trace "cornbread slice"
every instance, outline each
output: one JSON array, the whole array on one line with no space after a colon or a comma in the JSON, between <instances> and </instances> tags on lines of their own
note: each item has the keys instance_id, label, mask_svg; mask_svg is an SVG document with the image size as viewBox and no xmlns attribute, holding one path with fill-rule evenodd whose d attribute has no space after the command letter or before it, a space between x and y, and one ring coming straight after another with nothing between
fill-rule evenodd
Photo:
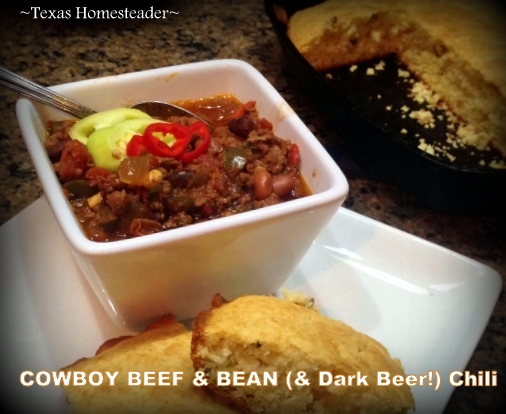
<instances>
[{"instance_id":1,"label":"cornbread slice","mask_svg":"<svg viewBox=\"0 0 506 414\"><path fill-rule=\"evenodd\" d=\"M467 144L483 149L490 145L506 157L506 70L506 16L504 8L499 2L467 0L421 0L415 1L393 0L328 0L320 4L297 12L288 21L287 34L296 47L315 69L323 71L330 68L348 65L395 54L400 61L438 97L440 107L451 111L461 123L456 135Z\"/></svg>"},{"instance_id":2,"label":"cornbread slice","mask_svg":"<svg viewBox=\"0 0 506 414\"><path fill-rule=\"evenodd\" d=\"M116 413L120 414L135 413L151 414L158 413L221 413L225 414L238 412L218 402L201 388L194 386L192 382L194 377L190 354L191 332L187 330L172 317L166 317L150 326L139 335L116 338L106 342L98 350L95 356L83 359L60 370L66 372L84 371L87 379L91 372L101 372L106 380L102 385L96 386L90 384L65 386L64 391L68 401L70 413L94 414L103 413ZM164 382L172 385L128 385L128 372L140 372L143 379L145 372L157 373L150 380L158 383L157 374L162 371L171 373ZM183 380L174 385L172 376L173 371L183 372ZM115 379L115 385L111 386L106 376L106 372L119 372ZM95 374L94 381L98 378Z\"/></svg>"},{"instance_id":3,"label":"cornbread slice","mask_svg":"<svg viewBox=\"0 0 506 414\"><path fill-rule=\"evenodd\" d=\"M400 360L391 358L388 352L379 342L341 322L324 316L315 309L310 301L281 299L264 296L242 296L228 303L218 296L213 299L212 308L199 314L195 320L191 356L195 369L206 372L210 382L209 386L214 392L232 401L248 413L361 413L404 413L415 406L409 386L376 386L377 371L386 371L392 375L405 375ZM319 372L332 372L332 381L336 375L357 377L357 373L367 377L368 386L352 383L346 386L319 385ZM244 372L244 384L223 383L218 381L218 372ZM297 386L296 381L299 371L306 371L310 385ZM264 372L277 373L277 385L263 380ZM290 391L286 379L290 371L292 376Z\"/></svg>"}]
</instances>

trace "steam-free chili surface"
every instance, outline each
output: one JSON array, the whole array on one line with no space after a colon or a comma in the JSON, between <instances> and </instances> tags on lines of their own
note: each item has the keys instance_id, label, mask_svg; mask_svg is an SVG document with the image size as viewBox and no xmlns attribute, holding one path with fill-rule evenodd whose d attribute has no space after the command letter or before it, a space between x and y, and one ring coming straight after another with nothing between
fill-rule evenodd
<instances>
[{"instance_id":1,"label":"steam-free chili surface","mask_svg":"<svg viewBox=\"0 0 506 414\"><path fill-rule=\"evenodd\" d=\"M87 237L93 241L107 242L150 234L263 207L306 196L310 193L299 172L300 155L297 146L288 140L275 136L270 121L259 118L254 102L241 103L233 96L223 95L201 100L178 103L211 121L215 127L206 130L194 118L176 117L166 120L177 126L151 128L151 135L133 137L126 148L127 157L121 161L117 172L94 166L92 157L83 143L71 139L67 133L73 121L52 121L48 123L47 151L66 194ZM184 152L174 157L160 141L153 152L148 150L153 147L152 139L157 129L161 131L178 129L177 124L191 132L191 140ZM189 139L182 133L181 142Z\"/></svg>"}]
</instances>

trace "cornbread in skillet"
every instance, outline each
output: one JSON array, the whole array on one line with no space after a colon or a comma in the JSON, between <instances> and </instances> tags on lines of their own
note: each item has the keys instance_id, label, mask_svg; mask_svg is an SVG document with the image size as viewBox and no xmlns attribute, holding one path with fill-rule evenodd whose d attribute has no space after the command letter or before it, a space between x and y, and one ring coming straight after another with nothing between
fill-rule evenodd
<instances>
[{"instance_id":1,"label":"cornbread in skillet","mask_svg":"<svg viewBox=\"0 0 506 414\"><path fill-rule=\"evenodd\" d=\"M377 371L387 371L393 375L405 375L400 360L391 358L387 350L376 340L355 330L342 322L325 317L314 308L311 301L280 299L272 297L251 295L240 297L228 303L220 296L214 297L211 309L200 313L195 320L191 356L195 369L203 371L208 375L211 389L218 394L232 401L248 413L368 413L404 413L415 406L409 386L376 386ZM217 371L244 372L246 381L254 371L261 379L264 372L277 373L278 382L276 387L266 383L240 386L226 385L217 386ZM318 386L318 371L326 371L336 375L367 375L368 386L354 384L349 386ZM305 371L311 385L298 387L294 383L291 391L286 384L286 377L291 370L295 380L297 371Z\"/></svg>"},{"instance_id":2,"label":"cornbread in skillet","mask_svg":"<svg viewBox=\"0 0 506 414\"><path fill-rule=\"evenodd\" d=\"M458 137L466 143L481 149L491 145L506 157L506 70L506 16L504 8L499 2L467 0L422 0L414 1L392 0L329 0L316 6L299 11L289 19L287 33L294 45L315 69L323 71L335 67L350 65L393 54L422 82L429 88L439 105L454 114L459 122Z\"/></svg>"},{"instance_id":3,"label":"cornbread in skillet","mask_svg":"<svg viewBox=\"0 0 506 414\"><path fill-rule=\"evenodd\" d=\"M102 373L106 379L102 385L64 386L70 413L94 414L103 413L141 413L145 414L162 413L221 413L225 414L237 412L216 401L201 388L193 385L193 369L190 357L191 332L187 330L172 317L167 317L151 325L139 335L116 338L104 343L93 357L80 360L73 364L62 369L61 371L81 371L88 374L94 371ZM165 382L171 386L135 385L127 385L129 371L142 373L147 372L183 372L183 380L174 385L172 375ZM106 376L105 371L113 372L119 371L114 386L109 386L109 381Z\"/></svg>"}]
</instances>

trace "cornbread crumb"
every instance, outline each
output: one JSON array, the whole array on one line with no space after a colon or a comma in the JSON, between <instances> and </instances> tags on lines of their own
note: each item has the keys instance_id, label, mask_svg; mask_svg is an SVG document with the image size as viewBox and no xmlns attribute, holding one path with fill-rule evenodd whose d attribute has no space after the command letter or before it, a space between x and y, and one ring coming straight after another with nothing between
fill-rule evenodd
<instances>
[{"instance_id":1,"label":"cornbread crumb","mask_svg":"<svg viewBox=\"0 0 506 414\"><path fill-rule=\"evenodd\" d=\"M385 62L382 60L376 64L374 68L376 70L384 70L385 68Z\"/></svg>"},{"instance_id":2,"label":"cornbread crumb","mask_svg":"<svg viewBox=\"0 0 506 414\"><path fill-rule=\"evenodd\" d=\"M410 72L405 70L399 69L398 70L398 76L402 78L409 78L410 76Z\"/></svg>"},{"instance_id":3,"label":"cornbread crumb","mask_svg":"<svg viewBox=\"0 0 506 414\"><path fill-rule=\"evenodd\" d=\"M489 165L491 168L498 169L505 169L506 167L506 162L503 160L492 160Z\"/></svg>"},{"instance_id":4,"label":"cornbread crumb","mask_svg":"<svg viewBox=\"0 0 506 414\"><path fill-rule=\"evenodd\" d=\"M421 103L427 103L431 107L436 107L442 98L438 95L440 94L435 93L431 90L422 82L415 82L412 86L409 96L413 98L416 102Z\"/></svg>"},{"instance_id":5,"label":"cornbread crumb","mask_svg":"<svg viewBox=\"0 0 506 414\"><path fill-rule=\"evenodd\" d=\"M294 303L299 305L310 309L315 308L314 298L308 296L300 292L295 292L282 287L281 290L281 294L283 299Z\"/></svg>"},{"instance_id":6,"label":"cornbread crumb","mask_svg":"<svg viewBox=\"0 0 506 414\"><path fill-rule=\"evenodd\" d=\"M434 155L435 153L434 147L431 145L426 143L424 139L420 139L420 143L418 147L420 149L423 151L428 153L429 154Z\"/></svg>"},{"instance_id":7,"label":"cornbread crumb","mask_svg":"<svg viewBox=\"0 0 506 414\"><path fill-rule=\"evenodd\" d=\"M409 115L410 118L415 119L422 125L423 125L428 128L432 128L435 126L435 122L433 114L430 111L426 110L420 110L416 111L412 111Z\"/></svg>"}]
</instances>

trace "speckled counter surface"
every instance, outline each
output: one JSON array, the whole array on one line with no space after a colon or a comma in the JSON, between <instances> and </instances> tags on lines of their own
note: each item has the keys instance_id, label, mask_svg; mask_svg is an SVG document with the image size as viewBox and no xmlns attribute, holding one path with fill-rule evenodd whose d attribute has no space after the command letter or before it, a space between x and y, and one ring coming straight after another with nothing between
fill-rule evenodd
<instances>
[{"instance_id":1,"label":"speckled counter surface","mask_svg":"<svg viewBox=\"0 0 506 414\"><path fill-rule=\"evenodd\" d=\"M285 60L261 1L242 0L231 2L208 0L204 1L177 1L152 4L155 8L176 11L165 20L68 21L63 19L34 19L33 15L20 15L20 9L2 9L0 20L0 63L8 68L44 85L48 85L190 62L221 58L236 58L251 63L272 83L308 126L324 144L339 140L304 98ZM382 181L344 152L337 161L349 179L350 193L345 203L347 208L461 253L495 269L506 279L506 216L452 215L435 211L418 204L414 198L393 185ZM41 189L19 131L14 110L17 94L0 87L0 224L4 223L42 195ZM485 332L468 366L469 371L496 370L499 383L497 388L477 387L457 387L446 409L446 413L469 413L484 412L506 402L504 393L506 342L506 303L503 291Z\"/></svg>"}]
</instances>

